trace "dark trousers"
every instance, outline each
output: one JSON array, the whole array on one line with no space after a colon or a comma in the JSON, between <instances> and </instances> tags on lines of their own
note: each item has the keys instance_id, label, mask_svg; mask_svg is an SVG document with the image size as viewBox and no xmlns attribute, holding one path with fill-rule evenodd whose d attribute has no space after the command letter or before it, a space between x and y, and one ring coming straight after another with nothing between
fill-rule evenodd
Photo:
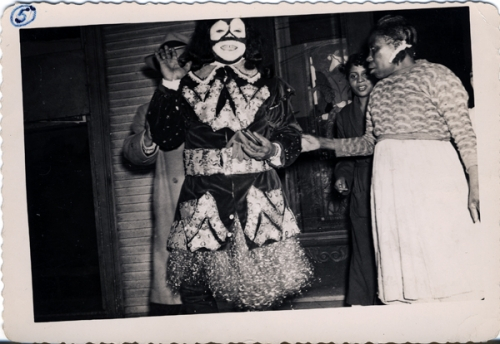
<instances>
[{"instance_id":1,"label":"dark trousers","mask_svg":"<svg viewBox=\"0 0 500 344\"><path fill-rule=\"evenodd\" d=\"M377 294L377 272L371 227L371 218L367 217L355 217L351 215L351 221L352 225L351 240L352 243L351 250L348 284L345 302L350 305L363 305L363 306L379 304Z\"/></svg>"},{"instance_id":2,"label":"dark trousers","mask_svg":"<svg viewBox=\"0 0 500 344\"><path fill-rule=\"evenodd\" d=\"M192 314L215 313L219 313L218 307L216 301L207 285L189 285L184 282L181 286L179 291L182 303L180 313L183 314Z\"/></svg>"},{"instance_id":3,"label":"dark trousers","mask_svg":"<svg viewBox=\"0 0 500 344\"><path fill-rule=\"evenodd\" d=\"M181 305L173 305L161 304L150 302L149 307L149 316L159 316L176 315L180 314Z\"/></svg>"}]
</instances>

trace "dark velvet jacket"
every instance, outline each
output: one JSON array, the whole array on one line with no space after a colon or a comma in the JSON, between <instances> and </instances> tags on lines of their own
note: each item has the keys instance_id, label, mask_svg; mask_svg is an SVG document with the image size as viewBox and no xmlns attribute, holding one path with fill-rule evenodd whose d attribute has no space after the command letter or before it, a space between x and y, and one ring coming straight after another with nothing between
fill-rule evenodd
<instances>
[{"instance_id":1,"label":"dark velvet jacket","mask_svg":"<svg viewBox=\"0 0 500 344\"><path fill-rule=\"evenodd\" d=\"M160 86L153 96L147 115L154 141L164 150L171 150L185 143L185 150L210 149L222 150L237 130L246 129L258 133L281 146L281 166L270 163L271 168L264 171L234 174L187 175L181 191L174 226L182 222L185 228L190 226L188 217L182 214L179 208L184 204L194 204L209 192L215 201L217 214L206 215L211 233L207 234L214 243L205 247L210 250L215 250L225 247L227 237L217 232L217 216L230 234L237 218L245 232L247 243L250 248L282 240L299 232L292 213L293 230L286 229L290 224L286 214L291 214L286 197L278 198L273 196L276 191L281 195L281 183L275 168L287 167L295 161L301 151L300 128L294 117L290 101L293 90L283 81L278 78L264 78L255 70L246 70L241 62L231 67L214 64L206 66L198 71L190 73L183 78L177 91ZM248 195L251 188L261 190L264 197L259 203L270 205L257 209L258 214L257 234L263 222L267 226L261 231L275 231L274 235L266 234L266 240L261 239L257 244L256 235L245 231L249 210ZM194 251L203 247L189 247L195 235L186 229L186 247ZM202 211L197 208L192 214Z\"/></svg>"}]
</instances>

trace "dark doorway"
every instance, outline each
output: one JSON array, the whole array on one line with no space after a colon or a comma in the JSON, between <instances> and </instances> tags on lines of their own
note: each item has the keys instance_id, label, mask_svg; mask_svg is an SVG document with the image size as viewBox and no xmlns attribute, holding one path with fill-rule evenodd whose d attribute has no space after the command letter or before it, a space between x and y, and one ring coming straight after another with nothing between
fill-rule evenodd
<instances>
[{"instance_id":1,"label":"dark doorway","mask_svg":"<svg viewBox=\"0 0 500 344\"><path fill-rule=\"evenodd\" d=\"M22 67L26 181L30 244L34 315L35 321L83 320L116 317L120 316L120 290L116 286L113 233L115 229L112 219L113 198L107 196L111 181L107 177L110 163L104 152L108 147L104 144L109 141L109 131L103 129L106 117L95 108L102 107L102 101L93 95L100 79L90 76L97 57L89 56L86 47L99 51L99 44L92 42L85 44L81 27L65 28L24 29L20 31Z\"/></svg>"},{"instance_id":2,"label":"dark doorway","mask_svg":"<svg viewBox=\"0 0 500 344\"><path fill-rule=\"evenodd\" d=\"M31 254L35 321L54 320L60 317L67 319L68 314L81 318L83 313L97 314L103 311L97 242L87 128L87 124L65 124L42 128L26 130L25 134L27 195Z\"/></svg>"}]
</instances>

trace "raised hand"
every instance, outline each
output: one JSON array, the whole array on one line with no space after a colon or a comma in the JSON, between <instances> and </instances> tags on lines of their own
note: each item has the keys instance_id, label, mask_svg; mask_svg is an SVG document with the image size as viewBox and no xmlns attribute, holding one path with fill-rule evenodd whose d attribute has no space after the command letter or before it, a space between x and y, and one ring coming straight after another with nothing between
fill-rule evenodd
<instances>
[{"instance_id":1,"label":"raised hand","mask_svg":"<svg viewBox=\"0 0 500 344\"><path fill-rule=\"evenodd\" d=\"M155 52L155 56L160 66L160 70L163 78L170 81L175 80L181 79L189 71L191 66L191 62L185 63L187 64L182 67L179 65L178 58L181 54L181 50L185 47L170 48L166 45L159 48L159 50Z\"/></svg>"}]
</instances>

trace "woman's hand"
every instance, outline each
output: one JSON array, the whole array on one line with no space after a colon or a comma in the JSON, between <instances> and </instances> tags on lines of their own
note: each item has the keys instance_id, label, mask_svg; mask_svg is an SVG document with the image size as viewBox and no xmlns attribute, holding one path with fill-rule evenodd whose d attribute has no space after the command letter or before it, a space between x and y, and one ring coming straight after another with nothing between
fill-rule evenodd
<instances>
[{"instance_id":1,"label":"woman's hand","mask_svg":"<svg viewBox=\"0 0 500 344\"><path fill-rule=\"evenodd\" d=\"M473 166L468 169L469 179L469 194L468 205L470 213L474 223L480 222L480 210L479 191L478 174L478 170L477 166Z\"/></svg>"},{"instance_id":2,"label":"woman's hand","mask_svg":"<svg viewBox=\"0 0 500 344\"><path fill-rule=\"evenodd\" d=\"M350 191L348 187L347 188L347 183L345 177L341 177L337 179L334 184L334 187L336 191L343 195L348 195Z\"/></svg>"},{"instance_id":3,"label":"woman's hand","mask_svg":"<svg viewBox=\"0 0 500 344\"><path fill-rule=\"evenodd\" d=\"M306 152L320 149L321 147L320 143L319 138L316 137L308 134L302 134L301 140L302 148L302 152Z\"/></svg>"},{"instance_id":4,"label":"woman's hand","mask_svg":"<svg viewBox=\"0 0 500 344\"><path fill-rule=\"evenodd\" d=\"M163 78L170 81L180 79L185 76L190 69L191 65L191 62L186 63L182 68L178 62L178 57L176 53L170 52L168 46L165 45L164 47L155 52L155 56L160 66L160 70Z\"/></svg>"}]
</instances>

